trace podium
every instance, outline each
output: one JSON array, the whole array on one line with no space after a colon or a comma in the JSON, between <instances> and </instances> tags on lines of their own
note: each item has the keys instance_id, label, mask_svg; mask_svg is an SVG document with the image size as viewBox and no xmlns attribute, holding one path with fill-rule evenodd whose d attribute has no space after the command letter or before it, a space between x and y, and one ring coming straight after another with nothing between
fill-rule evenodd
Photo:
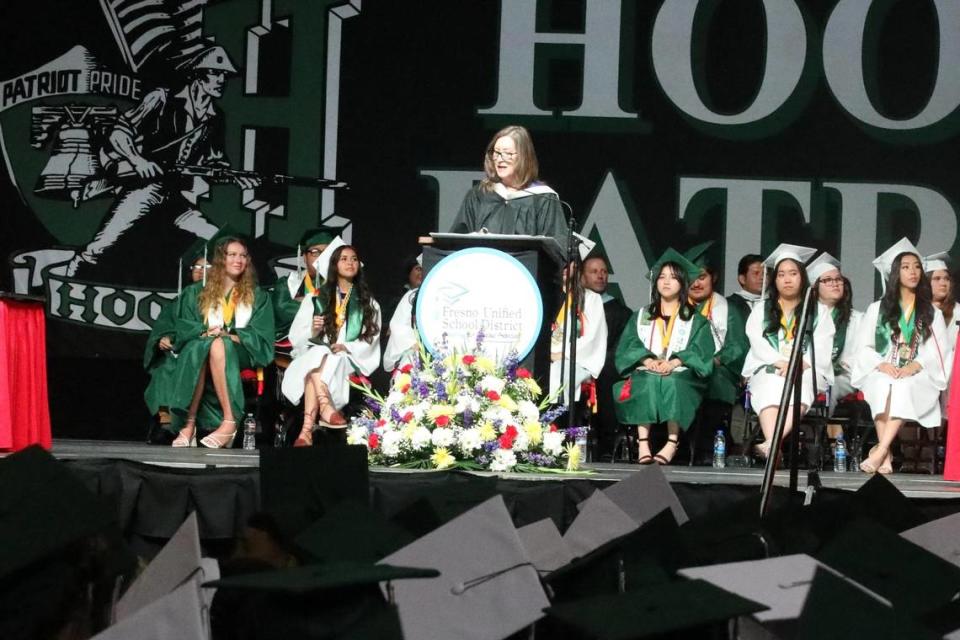
<instances>
[{"instance_id":1,"label":"podium","mask_svg":"<svg viewBox=\"0 0 960 640\"><path fill-rule=\"evenodd\" d=\"M538 336L532 350L521 361L521 366L531 370L544 389L548 389L550 369L550 340L551 326L559 305L561 272L565 262L564 251L553 237L541 236L511 235L478 233L466 234L444 233L430 233L432 242L424 244L423 263L425 282L431 271L441 260L461 250L477 248L496 249L516 259L527 271L535 282L542 300L543 310ZM503 282L502 286L508 292L517 282Z\"/></svg>"}]
</instances>

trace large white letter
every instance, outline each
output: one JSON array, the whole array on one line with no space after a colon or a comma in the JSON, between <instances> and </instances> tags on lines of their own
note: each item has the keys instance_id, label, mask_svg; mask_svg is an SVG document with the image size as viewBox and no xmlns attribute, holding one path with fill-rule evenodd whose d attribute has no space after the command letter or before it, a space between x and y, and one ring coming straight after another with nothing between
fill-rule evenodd
<instances>
[{"instance_id":1,"label":"large white letter","mask_svg":"<svg viewBox=\"0 0 960 640\"><path fill-rule=\"evenodd\" d=\"M960 24L960 3L955 0L934 0L939 22L939 61L935 85L927 105L920 113L908 118L897 120L882 115L874 106L867 91L864 75L863 45L867 19L873 0L839 0L826 25L823 44L823 64L827 82L836 99L852 116L869 125L889 130L909 130L927 127L949 116L960 104L960 34L957 29Z\"/></svg>"},{"instance_id":2,"label":"large white letter","mask_svg":"<svg viewBox=\"0 0 960 640\"><path fill-rule=\"evenodd\" d=\"M583 34L537 32L536 27L536 12L537 0L508 0L501 3L498 98L494 107L479 110L479 114L512 115L552 115L552 111L538 108L533 102L535 44L540 43L569 44L583 45L584 59L583 97L579 108L563 114L575 116L636 119L637 115L620 109L618 100L621 5L620 0L586 0L585 30Z\"/></svg>"},{"instance_id":3,"label":"large white letter","mask_svg":"<svg viewBox=\"0 0 960 640\"><path fill-rule=\"evenodd\" d=\"M731 294L736 288L738 259L748 253L761 253L761 228L764 192L780 192L788 194L797 202L804 221L810 222L811 183L806 181L759 180L715 178L695 178L681 177L678 207L679 218L684 219L689 202L700 192L709 189L723 189L726 193L726 203L724 288Z\"/></svg>"},{"instance_id":4,"label":"large white letter","mask_svg":"<svg viewBox=\"0 0 960 640\"><path fill-rule=\"evenodd\" d=\"M920 215L920 231L917 247L924 255L951 249L956 238L957 228L956 212L950 202L941 194L927 187L897 184L870 184L829 182L822 185L826 188L836 189L841 195L842 217L840 256L843 272L851 281L854 293L854 307L863 309L874 299L874 270L871 260L888 247L877 247L877 222L880 194L894 194L907 198L915 204Z\"/></svg>"},{"instance_id":5,"label":"large white letter","mask_svg":"<svg viewBox=\"0 0 960 640\"><path fill-rule=\"evenodd\" d=\"M807 48L806 30L802 15L793 0L762 0L766 18L766 44L765 67L759 90L752 104L740 113L731 115L719 114L704 104L695 84L692 52L694 41L694 21L699 1L689 0L665 0L656 18L652 38L653 65L657 77L665 93L674 105L689 116L707 123L722 125L742 125L758 121L771 115L787 102L799 83L805 63Z\"/></svg>"}]
</instances>

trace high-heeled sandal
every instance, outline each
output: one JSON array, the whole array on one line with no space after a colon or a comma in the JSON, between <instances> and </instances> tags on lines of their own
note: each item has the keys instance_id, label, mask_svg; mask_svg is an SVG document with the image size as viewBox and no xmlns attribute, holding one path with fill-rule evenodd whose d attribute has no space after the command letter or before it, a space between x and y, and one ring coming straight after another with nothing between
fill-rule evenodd
<instances>
[{"instance_id":1,"label":"high-heeled sandal","mask_svg":"<svg viewBox=\"0 0 960 640\"><path fill-rule=\"evenodd\" d=\"M879 465L871 462L870 459L878 448L878 445L876 445L869 450L867 459L863 460L860 465L860 470L866 473L871 474L877 473L882 463Z\"/></svg>"},{"instance_id":2,"label":"high-heeled sandal","mask_svg":"<svg viewBox=\"0 0 960 640\"><path fill-rule=\"evenodd\" d=\"M641 456L639 452L639 442L648 442L650 438L637 438L638 446L638 452L637 464L642 465L652 465L654 462L654 455L648 454Z\"/></svg>"},{"instance_id":3,"label":"high-heeled sandal","mask_svg":"<svg viewBox=\"0 0 960 640\"><path fill-rule=\"evenodd\" d=\"M220 434L213 432L209 434L200 440L200 444L207 448L231 448L237 432L236 425L236 421L224 419L223 423L234 424L234 431L229 434Z\"/></svg>"},{"instance_id":4,"label":"high-heeled sandal","mask_svg":"<svg viewBox=\"0 0 960 640\"><path fill-rule=\"evenodd\" d=\"M770 442L766 440L762 442L757 444L753 447L755 452L761 459L765 460L769 458L770 452Z\"/></svg>"},{"instance_id":5,"label":"high-heeled sandal","mask_svg":"<svg viewBox=\"0 0 960 640\"><path fill-rule=\"evenodd\" d=\"M197 447L195 416L189 416L186 420L185 424L171 444L172 447L178 448ZM188 426L192 426L192 431L189 437L185 436L184 433Z\"/></svg>"},{"instance_id":6,"label":"high-heeled sandal","mask_svg":"<svg viewBox=\"0 0 960 640\"><path fill-rule=\"evenodd\" d=\"M318 404L318 413L319 417L318 424L325 427L339 429L347 426L347 421L341 412L334 407L329 394L329 390L325 383L320 383L317 396ZM329 409L329 414L326 413Z\"/></svg>"},{"instance_id":7,"label":"high-heeled sandal","mask_svg":"<svg viewBox=\"0 0 960 640\"><path fill-rule=\"evenodd\" d=\"M893 467L892 463L893 461L892 452L888 451L888 453L883 462L877 468L877 473L884 475L888 475L893 473Z\"/></svg>"},{"instance_id":8,"label":"high-heeled sandal","mask_svg":"<svg viewBox=\"0 0 960 640\"><path fill-rule=\"evenodd\" d=\"M658 454L654 455L653 458L656 463L662 465L669 465L678 450L679 436L672 436L668 435L667 442ZM673 453L668 458L661 453L672 444L673 446Z\"/></svg>"},{"instance_id":9,"label":"high-heeled sandal","mask_svg":"<svg viewBox=\"0 0 960 640\"><path fill-rule=\"evenodd\" d=\"M312 436L315 420L306 416L305 416L301 430L293 445L295 447L309 447L313 445Z\"/></svg>"}]
</instances>

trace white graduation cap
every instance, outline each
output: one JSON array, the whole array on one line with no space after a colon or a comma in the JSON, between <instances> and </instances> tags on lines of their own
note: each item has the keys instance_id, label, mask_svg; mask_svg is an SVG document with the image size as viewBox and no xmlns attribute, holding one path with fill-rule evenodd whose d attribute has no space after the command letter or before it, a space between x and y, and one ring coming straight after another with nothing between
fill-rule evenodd
<instances>
[{"instance_id":1,"label":"white graduation cap","mask_svg":"<svg viewBox=\"0 0 960 640\"><path fill-rule=\"evenodd\" d=\"M900 536L926 550L955 565L960 566L960 512L946 517L929 522L900 533Z\"/></svg>"},{"instance_id":2,"label":"white graduation cap","mask_svg":"<svg viewBox=\"0 0 960 640\"><path fill-rule=\"evenodd\" d=\"M505 638L527 627L543 616L542 610L549 605L537 572L523 546L501 496L491 498L382 560L380 564L405 565L434 568L442 573L435 578L397 582L392 587L405 639L418 640L430 638L499 639Z\"/></svg>"},{"instance_id":3,"label":"white graduation cap","mask_svg":"<svg viewBox=\"0 0 960 640\"><path fill-rule=\"evenodd\" d=\"M780 243L763 262L764 268L763 280L761 294L762 299L766 297L767 289L766 283L768 271L775 268L783 259L791 259L797 262L802 268L811 257L816 253L816 249L804 246L785 243Z\"/></svg>"},{"instance_id":4,"label":"white graduation cap","mask_svg":"<svg viewBox=\"0 0 960 640\"><path fill-rule=\"evenodd\" d=\"M563 539L552 519L546 518L517 529L518 534L535 568L542 573L549 573L570 563L574 558Z\"/></svg>"},{"instance_id":5,"label":"white graduation cap","mask_svg":"<svg viewBox=\"0 0 960 640\"><path fill-rule=\"evenodd\" d=\"M189 579L198 575L205 581L216 579L217 576L206 575L203 570L196 512L192 512L178 530L127 590L114 607L114 617L115 621L122 621L141 609L169 594Z\"/></svg>"},{"instance_id":6,"label":"white graduation cap","mask_svg":"<svg viewBox=\"0 0 960 640\"><path fill-rule=\"evenodd\" d=\"M889 248L871 262L880 273L882 289L885 293L886 289L887 279L889 278L893 263L897 257L903 254L908 253L916 255L919 259L921 255L913 243L909 241L905 236Z\"/></svg>"},{"instance_id":7,"label":"white graduation cap","mask_svg":"<svg viewBox=\"0 0 960 640\"><path fill-rule=\"evenodd\" d=\"M417 264L422 267L423 265L423 252L421 252L415 259Z\"/></svg>"},{"instance_id":8,"label":"white graduation cap","mask_svg":"<svg viewBox=\"0 0 960 640\"><path fill-rule=\"evenodd\" d=\"M597 243L576 232L572 232L573 236L578 240L578 250L581 260L581 261L585 260L590 253L595 247Z\"/></svg>"},{"instance_id":9,"label":"white graduation cap","mask_svg":"<svg viewBox=\"0 0 960 640\"><path fill-rule=\"evenodd\" d=\"M612 501L604 492L597 490L579 505L579 513L564 534L563 540L574 557L584 556L611 541L637 529L639 524L629 515Z\"/></svg>"},{"instance_id":10,"label":"white graduation cap","mask_svg":"<svg viewBox=\"0 0 960 640\"><path fill-rule=\"evenodd\" d=\"M679 499L667 480L660 465L649 465L625 479L610 486L603 490L604 494L640 526L650 520L665 509L670 509L678 525L682 525L690 519L682 506Z\"/></svg>"},{"instance_id":11,"label":"white graduation cap","mask_svg":"<svg viewBox=\"0 0 960 640\"><path fill-rule=\"evenodd\" d=\"M335 250L340 247L346 244L340 236L336 236L331 242L323 251L313 263L316 273L317 280L316 285L326 279L328 273L330 261Z\"/></svg>"},{"instance_id":12,"label":"white graduation cap","mask_svg":"<svg viewBox=\"0 0 960 640\"><path fill-rule=\"evenodd\" d=\"M924 272L929 273L940 270L948 270L947 260L951 259L947 252L939 252L922 258Z\"/></svg>"},{"instance_id":13,"label":"white graduation cap","mask_svg":"<svg viewBox=\"0 0 960 640\"><path fill-rule=\"evenodd\" d=\"M189 580L168 594L136 611L135 613L111 626L95 636L91 640L127 640L134 637L140 640L167 640L173 638L180 640L209 640L209 620L203 613L204 609L200 591L201 580L195 578Z\"/></svg>"},{"instance_id":14,"label":"white graduation cap","mask_svg":"<svg viewBox=\"0 0 960 640\"><path fill-rule=\"evenodd\" d=\"M832 270L840 270L841 266L840 261L827 252L823 252L807 266L806 270L809 281L813 284L819 278L826 273Z\"/></svg>"}]
</instances>

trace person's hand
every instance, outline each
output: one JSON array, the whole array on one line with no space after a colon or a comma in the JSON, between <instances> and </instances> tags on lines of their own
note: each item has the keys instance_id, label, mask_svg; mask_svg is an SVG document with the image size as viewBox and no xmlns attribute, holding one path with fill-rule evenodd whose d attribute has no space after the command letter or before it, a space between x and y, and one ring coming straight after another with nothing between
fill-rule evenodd
<instances>
[{"instance_id":1,"label":"person's hand","mask_svg":"<svg viewBox=\"0 0 960 640\"><path fill-rule=\"evenodd\" d=\"M682 365L682 361L677 358L674 358L664 363L665 367L664 373L670 373L678 367Z\"/></svg>"},{"instance_id":2,"label":"person's hand","mask_svg":"<svg viewBox=\"0 0 960 640\"><path fill-rule=\"evenodd\" d=\"M922 370L922 366L918 362L914 361L899 369L900 376L898 377L904 378L912 376L918 374Z\"/></svg>"},{"instance_id":3,"label":"person's hand","mask_svg":"<svg viewBox=\"0 0 960 640\"><path fill-rule=\"evenodd\" d=\"M261 183L261 179L257 177L251 177L238 175L233 178L236 184L243 189L250 189L258 187Z\"/></svg>"},{"instance_id":4,"label":"person's hand","mask_svg":"<svg viewBox=\"0 0 960 640\"><path fill-rule=\"evenodd\" d=\"M222 331L222 327L212 327L207 330L203 335L206 337L216 337L220 335Z\"/></svg>"},{"instance_id":5,"label":"person's hand","mask_svg":"<svg viewBox=\"0 0 960 640\"><path fill-rule=\"evenodd\" d=\"M163 175L163 171L158 164L142 157L131 160L134 171L142 178L155 178Z\"/></svg>"},{"instance_id":6,"label":"person's hand","mask_svg":"<svg viewBox=\"0 0 960 640\"><path fill-rule=\"evenodd\" d=\"M890 363L884 362L877 366L877 370L895 379L900 378L900 370L895 367Z\"/></svg>"},{"instance_id":7,"label":"person's hand","mask_svg":"<svg viewBox=\"0 0 960 640\"><path fill-rule=\"evenodd\" d=\"M332 353L336 354L344 352L348 352L347 346L341 343L336 343L331 346Z\"/></svg>"},{"instance_id":8,"label":"person's hand","mask_svg":"<svg viewBox=\"0 0 960 640\"><path fill-rule=\"evenodd\" d=\"M312 322L312 328L313 336L319 335L322 331L324 327L325 323L325 317L321 315L314 315Z\"/></svg>"},{"instance_id":9,"label":"person's hand","mask_svg":"<svg viewBox=\"0 0 960 640\"><path fill-rule=\"evenodd\" d=\"M168 336L162 336L158 342L158 348L163 351L171 351L173 348L173 344L171 340Z\"/></svg>"},{"instance_id":10,"label":"person's hand","mask_svg":"<svg viewBox=\"0 0 960 640\"><path fill-rule=\"evenodd\" d=\"M232 340L234 343L238 344L240 343L240 339L239 335L231 333L232 334L227 334L227 335L231 341Z\"/></svg>"},{"instance_id":11,"label":"person's hand","mask_svg":"<svg viewBox=\"0 0 960 640\"><path fill-rule=\"evenodd\" d=\"M781 360L774 363L774 366L776 370L776 374L782 377L786 376L788 366L788 362L784 360Z\"/></svg>"}]
</instances>

